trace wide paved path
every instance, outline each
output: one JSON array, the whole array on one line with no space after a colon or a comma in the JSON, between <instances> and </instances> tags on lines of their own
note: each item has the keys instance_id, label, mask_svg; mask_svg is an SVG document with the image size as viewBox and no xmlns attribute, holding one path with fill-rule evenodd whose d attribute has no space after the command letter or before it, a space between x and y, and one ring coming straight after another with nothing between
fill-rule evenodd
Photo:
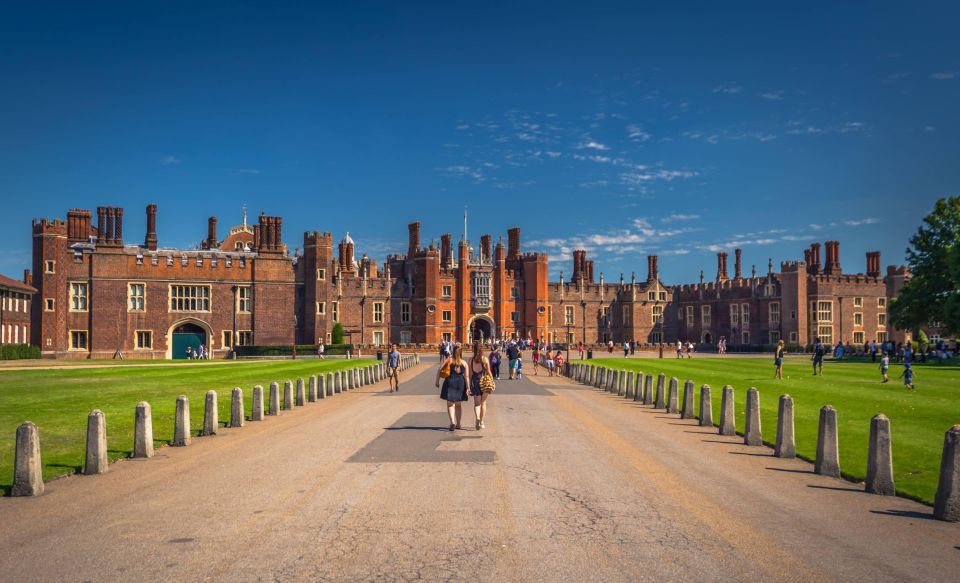
<instances>
[{"instance_id":1,"label":"wide paved path","mask_svg":"<svg viewBox=\"0 0 960 583\"><path fill-rule=\"evenodd\" d=\"M386 394L382 384L359 389L209 438L197 438L189 448L161 448L154 460L117 462L105 476L64 478L47 484L47 493L38 499L0 499L0 579L11 581L201 581L367 580L570 581L700 581L789 580L956 581L960 568L960 526L929 520L929 508L903 499L866 495L855 484L813 475L809 463L773 458L768 448L748 448L687 421L561 379L533 378L498 383L485 430L474 432L472 407L465 410L463 431L448 433L444 408L433 386L434 369L422 365L407 374L399 394Z\"/></svg>"}]
</instances>

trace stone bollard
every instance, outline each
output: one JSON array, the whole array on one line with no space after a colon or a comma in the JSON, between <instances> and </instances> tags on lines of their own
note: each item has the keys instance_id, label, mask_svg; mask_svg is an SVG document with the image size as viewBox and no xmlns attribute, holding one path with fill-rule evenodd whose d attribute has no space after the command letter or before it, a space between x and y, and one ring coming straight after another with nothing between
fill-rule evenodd
<instances>
[{"instance_id":1,"label":"stone bollard","mask_svg":"<svg viewBox=\"0 0 960 583\"><path fill-rule=\"evenodd\" d=\"M726 384L722 390L719 434L730 436L736 434L734 395L734 390L732 386Z\"/></svg>"},{"instance_id":2,"label":"stone bollard","mask_svg":"<svg viewBox=\"0 0 960 583\"><path fill-rule=\"evenodd\" d=\"M745 445L754 446L758 446L762 445L762 436L759 403L759 393L756 388L752 387L747 389L746 402L746 410L744 440Z\"/></svg>"},{"instance_id":3,"label":"stone bollard","mask_svg":"<svg viewBox=\"0 0 960 583\"><path fill-rule=\"evenodd\" d=\"M654 408L657 409L666 409L665 391L666 387L665 388L666 378L664 373L660 373L657 378L656 394Z\"/></svg>"},{"instance_id":4,"label":"stone bollard","mask_svg":"<svg viewBox=\"0 0 960 583\"><path fill-rule=\"evenodd\" d=\"M217 394L215 390L210 390L206 393L205 402L204 420L203 429L201 435L206 436L216 435L219 426L218 413Z\"/></svg>"},{"instance_id":5,"label":"stone bollard","mask_svg":"<svg viewBox=\"0 0 960 583\"><path fill-rule=\"evenodd\" d=\"M280 414L280 401L279 384L276 382L271 382L269 388L269 397L268 410L267 414L273 416Z\"/></svg>"},{"instance_id":6,"label":"stone bollard","mask_svg":"<svg viewBox=\"0 0 960 583\"><path fill-rule=\"evenodd\" d=\"M318 397L317 393L318 377L317 375L310 375L308 379L307 402L316 402Z\"/></svg>"},{"instance_id":7,"label":"stone bollard","mask_svg":"<svg viewBox=\"0 0 960 583\"><path fill-rule=\"evenodd\" d=\"M946 432L942 454L938 486L935 498L934 511L934 517L940 520L952 522L960 522L960 425L955 425Z\"/></svg>"},{"instance_id":8,"label":"stone bollard","mask_svg":"<svg viewBox=\"0 0 960 583\"><path fill-rule=\"evenodd\" d=\"M263 387L260 385L255 385L253 389L251 421L261 421L264 417L264 404Z\"/></svg>"},{"instance_id":9,"label":"stone bollard","mask_svg":"<svg viewBox=\"0 0 960 583\"><path fill-rule=\"evenodd\" d=\"M328 384L327 379L323 374L317 375L317 399L325 399L327 395L327 388Z\"/></svg>"},{"instance_id":10,"label":"stone bollard","mask_svg":"<svg viewBox=\"0 0 960 583\"><path fill-rule=\"evenodd\" d=\"M13 483L10 496L37 496L43 494L44 488L40 450L38 428L33 422L26 421L17 428L16 437Z\"/></svg>"},{"instance_id":11,"label":"stone bollard","mask_svg":"<svg viewBox=\"0 0 960 583\"><path fill-rule=\"evenodd\" d=\"M653 405L654 401L653 392L653 376L654 375L650 374L645 376L643 403L645 405Z\"/></svg>"},{"instance_id":12,"label":"stone bollard","mask_svg":"<svg viewBox=\"0 0 960 583\"><path fill-rule=\"evenodd\" d=\"M334 393L338 394L342 392L342 381L343 383L341 371L336 371L334 374L335 386Z\"/></svg>"},{"instance_id":13,"label":"stone bollard","mask_svg":"<svg viewBox=\"0 0 960 583\"><path fill-rule=\"evenodd\" d=\"M296 393L294 402L295 406L304 406L305 402L305 384L303 378L298 378L296 382Z\"/></svg>"},{"instance_id":14,"label":"stone bollard","mask_svg":"<svg viewBox=\"0 0 960 583\"><path fill-rule=\"evenodd\" d=\"M135 412L135 428L133 458L147 459L153 457L154 451L152 421L152 410L150 404L142 400L136 407Z\"/></svg>"},{"instance_id":15,"label":"stone bollard","mask_svg":"<svg viewBox=\"0 0 960 583\"><path fill-rule=\"evenodd\" d=\"M679 392L678 380L675 376L670 379L669 386L668 399L666 411L671 414L679 413L678 402L678 390Z\"/></svg>"},{"instance_id":16,"label":"stone bollard","mask_svg":"<svg viewBox=\"0 0 960 583\"><path fill-rule=\"evenodd\" d=\"M840 470L838 444L837 413L831 405L826 405L820 409L819 421L817 451L815 463L815 473L817 474L835 477L840 477Z\"/></svg>"},{"instance_id":17,"label":"stone bollard","mask_svg":"<svg viewBox=\"0 0 960 583\"><path fill-rule=\"evenodd\" d=\"M239 428L244 426L245 419L244 412L243 393L241 387L236 387L232 390L231 397L231 415L230 428Z\"/></svg>"},{"instance_id":18,"label":"stone bollard","mask_svg":"<svg viewBox=\"0 0 960 583\"><path fill-rule=\"evenodd\" d=\"M705 384L701 386L700 399L700 407L699 426L710 427L713 427L712 414L712 400L711 389L709 385Z\"/></svg>"},{"instance_id":19,"label":"stone bollard","mask_svg":"<svg viewBox=\"0 0 960 583\"><path fill-rule=\"evenodd\" d=\"M633 400L634 398L635 374L632 370L627 373L625 397L626 399Z\"/></svg>"},{"instance_id":20,"label":"stone bollard","mask_svg":"<svg viewBox=\"0 0 960 583\"><path fill-rule=\"evenodd\" d=\"M364 367L364 385L368 385L372 382L370 365L366 367Z\"/></svg>"},{"instance_id":21,"label":"stone bollard","mask_svg":"<svg viewBox=\"0 0 960 583\"><path fill-rule=\"evenodd\" d=\"M681 419L695 419L694 403L695 391L694 381L688 380L684 384L683 401L683 406L681 412Z\"/></svg>"},{"instance_id":22,"label":"stone bollard","mask_svg":"<svg viewBox=\"0 0 960 583\"><path fill-rule=\"evenodd\" d=\"M637 371L635 378L634 393L634 398L633 396L635 402L642 402L643 385L643 381L644 375L642 371Z\"/></svg>"},{"instance_id":23,"label":"stone bollard","mask_svg":"<svg viewBox=\"0 0 960 583\"><path fill-rule=\"evenodd\" d=\"M594 367L595 372L594 377L594 382L591 384L596 388L600 388L602 381L602 369L599 367Z\"/></svg>"},{"instance_id":24,"label":"stone bollard","mask_svg":"<svg viewBox=\"0 0 960 583\"><path fill-rule=\"evenodd\" d=\"M884 414L877 414L871 420L868 450L868 461L865 488L865 492L881 495L895 495L895 485L893 473L892 448L890 425L889 419Z\"/></svg>"},{"instance_id":25,"label":"stone bollard","mask_svg":"<svg viewBox=\"0 0 960 583\"><path fill-rule=\"evenodd\" d=\"M101 410L95 409L88 416L85 461L83 471L83 475L93 475L105 473L108 469L108 461L105 416Z\"/></svg>"},{"instance_id":26,"label":"stone bollard","mask_svg":"<svg viewBox=\"0 0 960 583\"><path fill-rule=\"evenodd\" d=\"M283 410L292 410L294 406L294 395L293 382L289 380L284 381L283 402Z\"/></svg>"},{"instance_id":27,"label":"stone bollard","mask_svg":"<svg viewBox=\"0 0 960 583\"><path fill-rule=\"evenodd\" d=\"M612 373L610 386L608 390L612 393L616 392L620 379L621 371L617 370L613 370Z\"/></svg>"},{"instance_id":28,"label":"stone bollard","mask_svg":"<svg viewBox=\"0 0 960 583\"><path fill-rule=\"evenodd\" d=\"M176 399L174 436L171 445L176 446L187 446L191 443L189 402L187 396L181 395Z\"/></svg>"},{"instance_id":29,"label":"stone bollard","mask_svg":"<svg viewBox=\"0 0 960 583\"><path fill-rule=\"evenodd\" d=\"M794 423L794 402L790 395L784 394L779 398L778 409L778 420L774 456L782 458L792 458L796 457L796 453Z\"/></svg>"},{"instance_id":30,"label":"stone bollard","mask_svg":"<svg viewBox=\"0 0 960 583\"><path fill-rule=\"evenodd\" d=\"M626 394L627 384L627 380L628 372L621 370L620 373L618 382L617 395L620 397L624 397Z\"/></svg>"}]
</instances>

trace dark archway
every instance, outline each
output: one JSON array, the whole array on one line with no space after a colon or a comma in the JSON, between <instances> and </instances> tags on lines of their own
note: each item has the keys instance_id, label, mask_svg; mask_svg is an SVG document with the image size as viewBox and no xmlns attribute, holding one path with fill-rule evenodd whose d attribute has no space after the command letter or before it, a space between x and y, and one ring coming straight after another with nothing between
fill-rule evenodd
<instances>
[{"instance_id":1,"label":"dark archway","mask_svg":"<svg viewBox=\"0 0 960 583\"><path fill-rule=\"evenodd\" d=\"M209 344L206 330L202 327L194 323L186 322L174 328L172 335L172 353L171 355L173 359L186 359L190 357L196 358L199 353L200 345L204 346L208 358L211 347Z\"/></svg>"},{"instance_id":2,"label":"dark archway","mask_svg":"<svg viewBox=\"0 0 960 583\"><path fill-rule=\"evenodd\" d=\"M710 333L708 332L709 333L705 333L703 338L703 342L707 344L711 344L712 342L712 338Z\"/></svg>"},{"instance_id":3,"label":"dark archway","mask_svg":"<svg viewBox=\"0 0 960 583\"><path fill-rule=\"evenodd\" d=\"M483 317L478 317L473 320L470 331L470 335L471 341L487 341L492 337L493 333L492 325L489 320Z\"/></svg>"}]
</instances>

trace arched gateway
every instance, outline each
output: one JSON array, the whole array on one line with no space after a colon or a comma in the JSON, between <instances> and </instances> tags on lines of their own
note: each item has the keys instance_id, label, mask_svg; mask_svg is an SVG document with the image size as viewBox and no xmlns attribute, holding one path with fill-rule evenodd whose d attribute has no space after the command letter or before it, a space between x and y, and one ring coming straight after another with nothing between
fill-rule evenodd
<instances>
[{"instance_id":1,"label":"arched gateway","mask_svg":"<svg viewBox=\"0 0 960 583\"><path fill-rule=\"evenodd\" d=\"M468 325L468 341L471 343L476 340L481 340L485 341L491 338L495 335L495 325L493 319L486 315L475 315L470 321Z\"/></svg>"},{"instance_id":2,"label":"arched gateway","mask_svg":"<svg viewBox=\"0 0 960 583\"><path fill-rule=\"evenodd\" d=\"M211 339L212 333L208 324L200 320L192 318L175 322L168 331L168 348L167 359L186 359L188 354L187 349L189 348L195 356L200 346L205 346L208 356L212 348Z\"/></svg>"}]
</instances>

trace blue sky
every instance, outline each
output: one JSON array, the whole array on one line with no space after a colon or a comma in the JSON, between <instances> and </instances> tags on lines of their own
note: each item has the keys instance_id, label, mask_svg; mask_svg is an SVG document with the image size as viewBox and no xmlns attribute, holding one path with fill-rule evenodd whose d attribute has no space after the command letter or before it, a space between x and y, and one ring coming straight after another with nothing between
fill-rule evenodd
<instances>
[{"instance_id":1,"label":"blue sky","mask_svg":"<svg viewBox=\"0 0 960 583\"><path fill-rule=\"evenodd\" d=\"M448 4L142 2L6 2L0 8L0 191L2 195L0 271L15 276L29 264L31 218L65 216L68 207L125 206L124 238L142 242L145 204L159 203L158 229L161 246L191 246L205 237L207 216L218 215L222 232L240 220L240 205L284 216L285 242L296 248L305 230L351 231L359 250L377 258L406 249L406 222L420 219L425 241L462 229L463 204L469 205L471 238L521 225L524 250L548 251L554 272L570 272L569 250L584 245L608 279L645 273L645 254L659 252L662 276L672 284L714 277L716 250L742 246L746 270L765 271L767 260L799 259L809 242L839 238L844 269L863 272L865 251L879 249L884 265L902 262L907 240L937 198L957 193L960 84L960 7L955 3L804 3L786 7L764 2L478 3L471 9Z\"/></svg>"}]
</instances>

